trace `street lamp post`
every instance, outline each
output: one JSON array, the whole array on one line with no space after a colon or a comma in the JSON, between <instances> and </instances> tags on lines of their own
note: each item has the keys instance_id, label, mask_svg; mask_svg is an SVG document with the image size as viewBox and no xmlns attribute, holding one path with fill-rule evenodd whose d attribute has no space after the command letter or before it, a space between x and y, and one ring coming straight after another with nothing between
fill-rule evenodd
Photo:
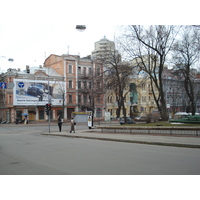
<instances>
[{"instance_id":1,"label":"street lamp post","mask_svg":"<svg viewBox=\"0 0 200 200\"><path fill-rule=\"evenodd\" d=\"M50 94L49 95L50 91L49 78L50 77L49 74L49 67L48 70L48 104L50 104L51 103ZM48 120L49 134L50 132L50 110L48 110Z\"/></svg>"}]
</instances>

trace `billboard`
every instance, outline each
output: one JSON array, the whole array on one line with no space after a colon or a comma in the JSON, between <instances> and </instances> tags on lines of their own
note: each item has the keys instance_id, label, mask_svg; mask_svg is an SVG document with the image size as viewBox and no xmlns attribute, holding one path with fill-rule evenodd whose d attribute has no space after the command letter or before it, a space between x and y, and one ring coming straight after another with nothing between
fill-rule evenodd
<instances>
[{"instance_id":1,"label":"billboard","mask_svg":"<svg viewBox=\"0 0 200 200\"><path fill-rule=\"evenodd\" d=\"M62 105L63 99L62 97L65 92L65 85L63 81L48 81L38 80L18 79L14 79L13 82L14 82L13 95L13 104L16 105L25 105L29 106L33 105L36 106L43 105L47 104L49 99L52 105Z\"/></svg>"}]
</instances>

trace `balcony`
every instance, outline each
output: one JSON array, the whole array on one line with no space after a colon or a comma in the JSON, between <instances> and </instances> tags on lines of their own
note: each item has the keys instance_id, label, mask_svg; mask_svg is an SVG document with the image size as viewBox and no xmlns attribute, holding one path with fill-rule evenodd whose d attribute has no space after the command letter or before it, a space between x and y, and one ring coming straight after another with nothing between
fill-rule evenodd
<instances>
[{"instance_id":1,"label":"balcony","mask_svg":"<svg viewBox=\"0 0 200 200\"><path fill-rule=\"evenodd\" d=\"M78 73L78 79L91 79L93 76L93 74L90 74L86 73L88 74Z\"/></svg>"}]
</instances>

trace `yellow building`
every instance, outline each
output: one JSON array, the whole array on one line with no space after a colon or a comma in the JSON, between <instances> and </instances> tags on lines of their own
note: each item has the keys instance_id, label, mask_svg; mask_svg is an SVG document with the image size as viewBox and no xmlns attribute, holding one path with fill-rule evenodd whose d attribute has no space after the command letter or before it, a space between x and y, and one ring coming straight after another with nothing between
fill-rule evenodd
<instances>
[{"instance_id":1,"label":"yellow building","mask_svg":"<svg viewBox=\"0 0 200 200\"><path fill-rule=\"evenodd\" d=\"M138 78L133 78L130 84L130 88L126 88L128 89L123 93L127 93L125 100L125 106L126 112L128 117L134 118L134 116L151 114L157 110L157 107L153 97L153 94L151 90L150 80L148 79L143 79L138 77ZM114 92L115 91L108 90L106 93L106 110L108 113L109 111L112 118L116 118L117 108L118 110L118 104L116 100L116 96ZM120 116L121 117L123 117L123 112L121 109ZM127 91L130 90L129 92Z\"/></svg>"}]
</instances>

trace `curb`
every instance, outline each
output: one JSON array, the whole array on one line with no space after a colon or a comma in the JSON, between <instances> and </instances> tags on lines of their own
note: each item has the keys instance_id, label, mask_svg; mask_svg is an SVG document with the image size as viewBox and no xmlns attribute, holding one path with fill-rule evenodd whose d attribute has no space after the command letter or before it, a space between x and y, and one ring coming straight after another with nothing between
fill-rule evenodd
<instances>
[{"instance_id":1,"label":"curb","mask_svg":"<svg viewBox=\"0 0 200 200\"><path fill-rule=\"evenodd\" d=\"M72 135L74 136L68 135L52 134L45 133L40 135L53 136L57 136L68 137L75 138L92 139L99 140L110 141L119 142L134 143L143 144L152 145L169 146L174 147L191 148L195 148L200 149L200 145L184 144L174 143L170 143L154 142L141 141L131 140L120 139L104 138L94 137L80 136Z\"/></svg>"}]
</instances>

